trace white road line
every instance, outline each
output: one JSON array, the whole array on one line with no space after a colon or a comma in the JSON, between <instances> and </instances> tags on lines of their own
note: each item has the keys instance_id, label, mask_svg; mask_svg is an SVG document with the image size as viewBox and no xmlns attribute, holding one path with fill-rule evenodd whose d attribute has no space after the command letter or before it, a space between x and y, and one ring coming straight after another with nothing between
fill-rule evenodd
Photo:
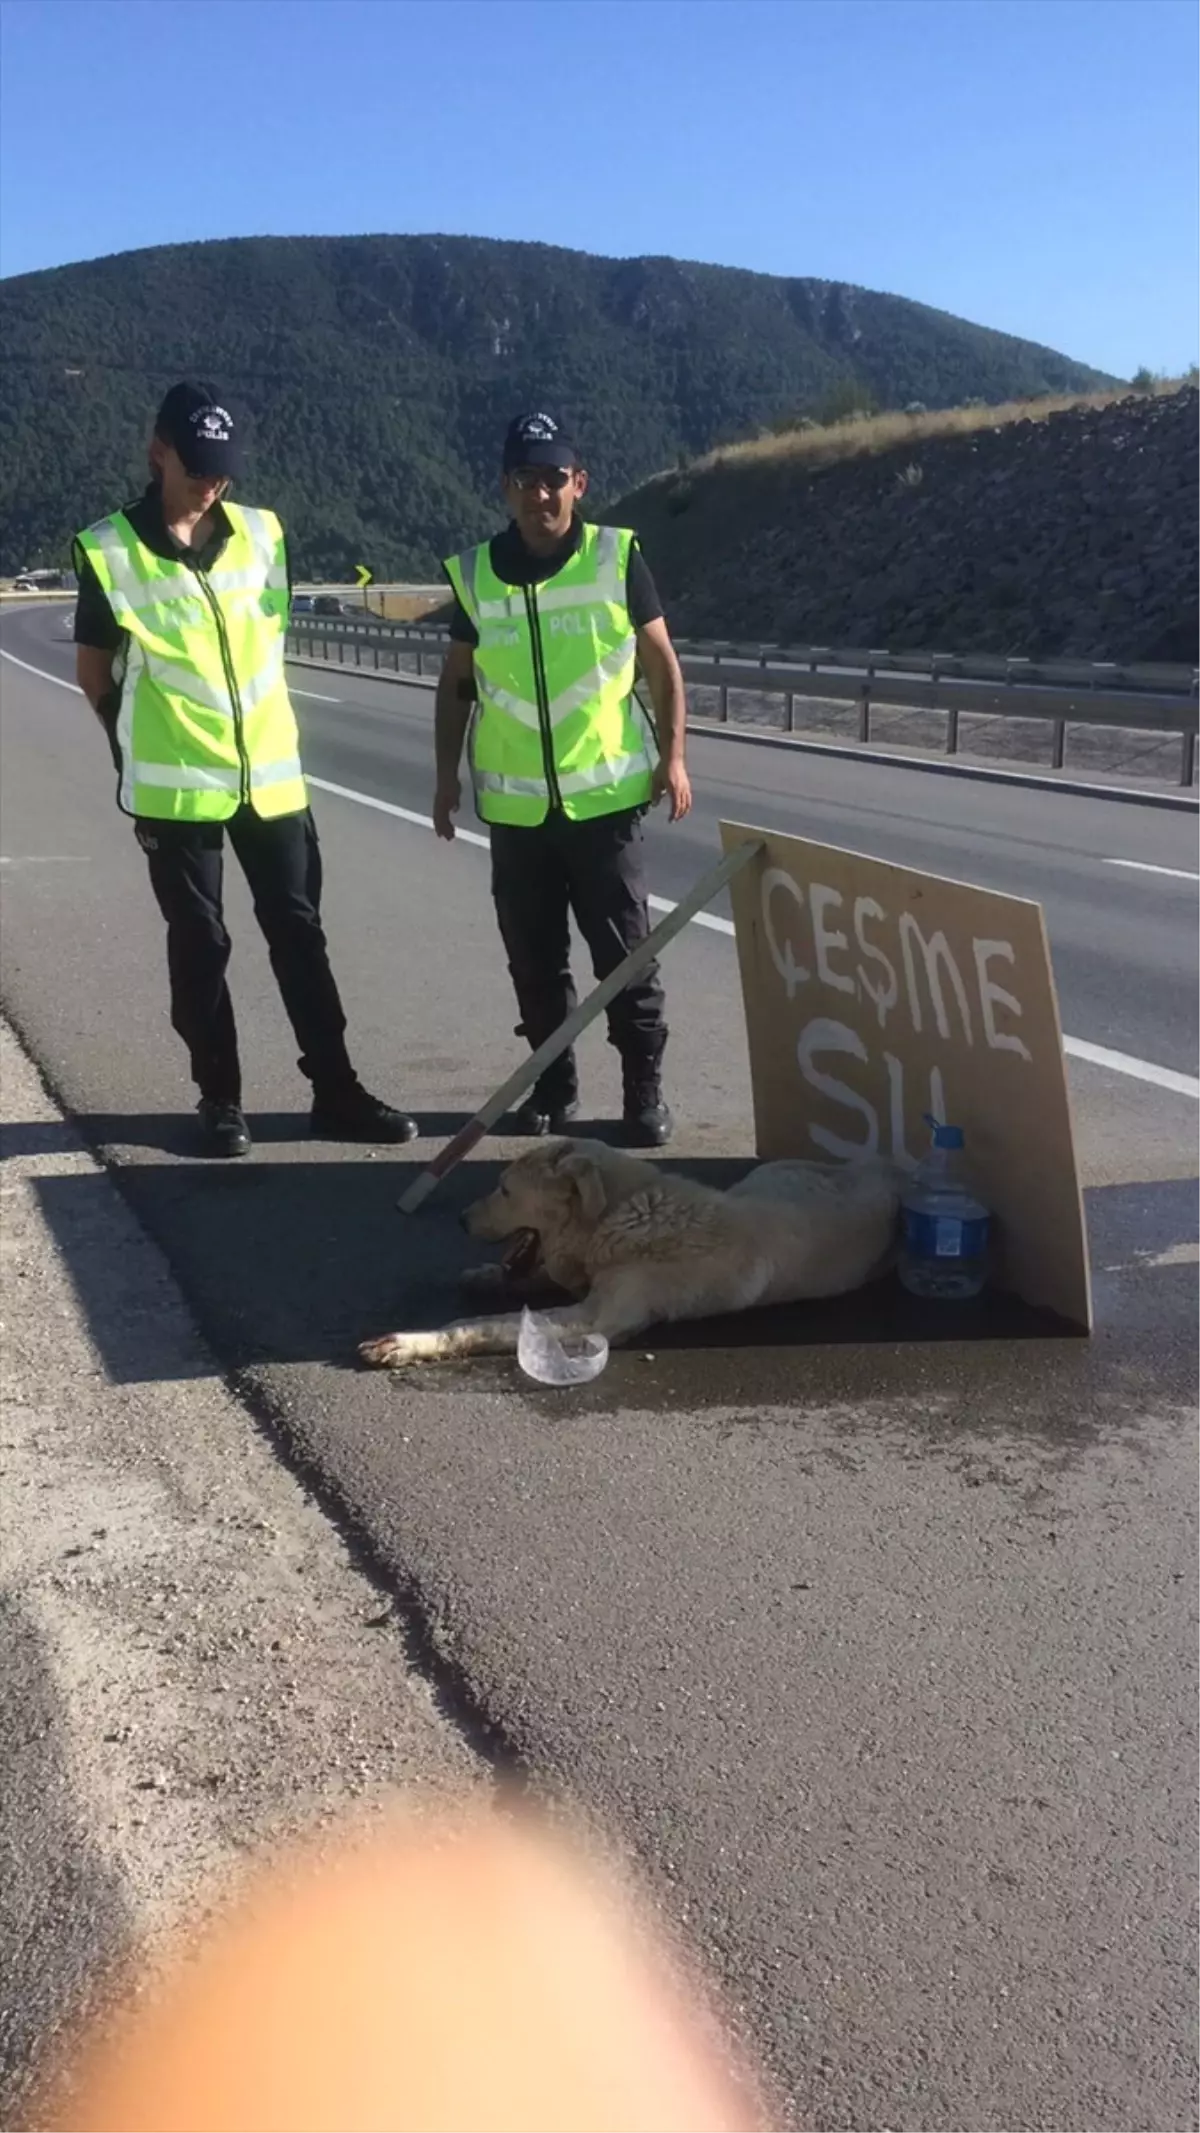
<instances>
[{"instance_id":1,"label":"white road line","mask_svg":"<svg viewBox=\"0 0 1200 2133\"><path fill-rule=\"evenodd\" d=\"M1196 882L1200 882L1200 872L1170 867L1128 859L1106 858L1103 863L1112 866Z\"/></svg>"},{"instance_id":2,"label":"white road line","mask_svg":"<svg viewBox=\"0 0 1200 2133\"><path fill-rule=\"evenodd\" d=\"M307 782L316 788L353 801L418 826L433 830L432 817L305 773ZM732 922L716 915L700 912L692 922L731 936L735 930ZM486 835L464 828L456 828L456 838L489 850L491 841ZM647 899L652 908L665 914L677 908L674 901L652 895Z\"/></svg>"},{"instance_id":3,"label":"white road line","mask_svg":"<svg viewBox=\"0 0 1200 2133\"><path fill-rule=\"evenodd\" d=\"M1155 1085L1200 1101L1200 1079L1138 1058L1081 1040L1064 1037L1062 1046L1068 1055L1128 1077ZM432 818L310 775L308 782L315 787L428 829L433 829ZM736 932L732 922L714 914L700 913L691 921L731 937ZM489 838L477 832L460 829L456 836L487 849ZM653 909L665 913L677 908L673 901L652 894L648 900Z\"/></svg>"},{"instance_id":4,"label":"white road line","mask_svg":"<svg viewBox=\"0 0 1200 2133\"><path fill-rule=\"evenodd\" d=\"M20 668L63 688L79 694L83 693L77 684L66 680L61 677L26 662L0 646L0 656Z\"/></svg>"},{"instance_id":5,"label":"white road line","mask_svg":"<svg viewBox=\"0 0 1200 2133\"><path fill-rule=\"evenodd\" d=\"M306 782L316 788L429 830L434 828L432 817L381 799L306 773ZM456 839L490 850L490 839L483 834L464 828L456 828Z\"/></svg>"},{"instance_id":6,"label":"white road line","mask_svg":"<svg viewBox=\"0 0 1200 2133\"><path fill-rule=\"evenodd\" d=\"M695 914L692 922L731 937L735 934L734 923L715 914L702 912ZM647 900L652 908L665 914L677 908L675 902L651 894Z\"/></svg>"},{"instance_id":7,"label":"white road line","mask_svg":"<svg viewBox=\"0 0 1200 2133\"><path fill-rule=\"evenodd\" d=\"M1066 1053L1083 1061L1159 1086L1200 1101L1200 1078L1195 1077L1080 1040L1064 1037L1063 1046Z\"/></svg>"},{"instance_id":8,"label":"white road line","mask_svg":"<svg viewBox=\"0 0 1200 2133\"><path fill-rule=\"evenodd\" d=\"M76 693L83 694L78 685L48 671L32 665L0 646L0 656L26 671ZM292 694L331 704L343 702L340 698L314 691L297 689L293 686L290 690Z\"/></svg>"},{"instance_id":9,"label":"white road line","mask_svg":"<svg viewBox=\"0 0 1200 2133\"><path fill-rule=\"evenodd\" d=\"M1200 1078L1078 1039L1063 1037L1064 1051L1070 1056L1105 1069L1200 1101ZM308 774L307 781L312 787L432 831L432 817ZM82 694L76 685L28 663L0 647L0 657L54 684ZM692 922L729 936L735 932L731 922L713 914L701 913ZM487 849L490 839L478 832L459 828L456 836L466 842ZM676 907L672 901L651 895L650 906L665 913ZM1112 865L1134 863L1110 861Z\"/></svg>"}]
</instances>

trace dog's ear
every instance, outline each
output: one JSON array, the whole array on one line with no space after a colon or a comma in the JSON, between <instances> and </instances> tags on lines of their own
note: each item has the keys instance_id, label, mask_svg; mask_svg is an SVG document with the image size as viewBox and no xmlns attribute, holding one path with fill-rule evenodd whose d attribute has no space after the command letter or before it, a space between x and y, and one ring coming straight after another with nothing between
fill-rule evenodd
<instances>
[{"instance_id":1,"label":"dog's ear","mask_svg":"<svg viewBox=\"0 0 1200 2133\"><path fill-rule=\"evenodd\" d=\"M602 1172L591 1156L573 1149L569 1145L555 1163L555 1173L569 1181L579 1201L581 1213L586 1221L594 1223L601 1219L607 1208L607 1190Z\"/></svg>"}]
</instances>

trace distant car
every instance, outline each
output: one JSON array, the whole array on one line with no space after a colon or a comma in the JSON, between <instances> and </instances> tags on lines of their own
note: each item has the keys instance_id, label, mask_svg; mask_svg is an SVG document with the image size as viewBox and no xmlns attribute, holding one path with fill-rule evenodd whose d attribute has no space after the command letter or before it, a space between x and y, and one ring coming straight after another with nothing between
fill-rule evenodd
<instances>
[{"instance_id":1,"label":"distant car","mask_svg":"<svg viewBox=\"0 0 1200 2133\"><path fill-rule=\"evenodd\" d=\"M292 614L303 613L310 613L314 611L314 603L312 595L294 594L291 600L291 610Z\"/></svg>"},{"instance_id":2,"label":"distant car","mask_svg":"<svg viewBox=\"0 0 1200 2133\"><path fill-rule=\"evenodd\" d=\"M36 591L38 587L35 581L27 576L21 576L14 579L12 589L19 592Z\"/></svg>"},{"instance_id":3,"label":"distant car","mask_svg":"<svg viewBox=\"0 0 1200 2133\"><path fill-rule=\"evenodd\" d=\"M321 594L314 597L311 604L312 612L316 614L340 616L345 612L352 611L337 596L330 594Z\"/></svg>"}]
</instances>

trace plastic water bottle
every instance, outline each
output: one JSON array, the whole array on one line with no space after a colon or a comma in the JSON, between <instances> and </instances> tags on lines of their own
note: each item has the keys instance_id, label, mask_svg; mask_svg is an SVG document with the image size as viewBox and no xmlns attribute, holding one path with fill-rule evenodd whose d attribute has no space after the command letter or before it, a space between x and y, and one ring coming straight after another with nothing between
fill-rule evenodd
<instances>
[{"instance_id":1,"label":"plastic water bottle","mask_svg":"<svg viewBox=\"0 0 1200 2133\"><path fill-rule=\"evenodd\" d=\"M960 1127L940 1123L927 1115L925 1121L932 1130L932 1146L905 1188L901 1203L902 1239L897 1273L904 1288L918 1297L956 1300L976 1297L985 1286L991 1214L970 1190L963 1173L964 1135Z\"/></svg>"}]
</instances>

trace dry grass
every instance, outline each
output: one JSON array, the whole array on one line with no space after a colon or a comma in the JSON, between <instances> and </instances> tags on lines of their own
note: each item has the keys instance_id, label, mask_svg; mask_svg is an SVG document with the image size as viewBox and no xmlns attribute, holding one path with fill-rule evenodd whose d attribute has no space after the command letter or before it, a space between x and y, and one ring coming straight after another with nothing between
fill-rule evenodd
<instances>
[{"instance_id":1,"label":"dry grass","mask_svg":"<svg viewBox=\"0 0 1200 2133\"><path fill-rule=\"evenodd\" d=\"M814 468L858 457L872 456L934 439L992 429L1016 423L1044 421L1057 413L1080 408L1101 409L1128 398L1170 395L1182 389L1190 380L1157 380L1148 394L1123 386L1088 394L1066 395L992 405L961 406L909 415L898 411L854 418L831 426L794 430L720 447L690 463L685 478L717 468L776 464Z\"/></svg>"}]
</instances>

